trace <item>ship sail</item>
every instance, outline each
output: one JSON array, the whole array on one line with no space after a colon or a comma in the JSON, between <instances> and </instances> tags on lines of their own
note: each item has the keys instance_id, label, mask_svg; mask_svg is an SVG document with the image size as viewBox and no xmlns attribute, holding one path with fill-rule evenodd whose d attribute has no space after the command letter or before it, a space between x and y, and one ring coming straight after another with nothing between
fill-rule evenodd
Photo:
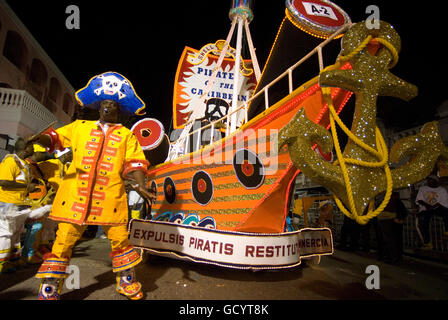
<instances>
[{"instance_id":1,"label":"ship sail","mask_svg":"<svg viewBox=\"0 0 448 320\"><path fill-rule=\"evenodd\" d=\"M237 98L240 103L248 101L254 91L256 84L255 74L252 65L252 61L248 59L242 59L240 65L235 68L235 48L229 48L226 53L221 65L218 66L219 56L224 48L225 40L219 40L214 43L208 44L197 50L189 47L185 47L180 59L177 70L174 84L173 107L173 127L176 129L181 129L185 127L193 108L198 108L202 98L205 97L204 102L206 104L198 118L208 121L215 119L218 114L220 119L227 114L228 108L223 107L231 104L233 99L234 83L235 72L239 72L242 80L237 89L238 94ZM207 103L210 99L221 99L225 101L222 104L223 108L206 108L211 104ZM215 80L208 91L206 90L215 69L217 69ZM238 117L240 122L243 118L240 114Z\"/></svg>"}]
</instances>

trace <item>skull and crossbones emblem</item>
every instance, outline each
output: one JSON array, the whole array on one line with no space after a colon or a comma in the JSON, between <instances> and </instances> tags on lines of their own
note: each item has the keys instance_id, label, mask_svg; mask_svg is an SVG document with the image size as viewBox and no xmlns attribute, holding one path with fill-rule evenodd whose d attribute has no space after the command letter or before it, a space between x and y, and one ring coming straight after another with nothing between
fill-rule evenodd
<instances>
[{"instance_id":1,"label":"skull and crossbones emblem","mask_svg":"<svg viewBox=\"0 0 448 320\"><path fill-rule=\"evenodd\" d=\"M121 91L121 89L123 85L124 84L129 86L130 85L128 81L126 80L121 80L114 75L107 75L109 76L100 75L98 78L102 80L102 86L97 89L94 90L95 94L99 96L102 92L107 95L113 95L118 94L118 98L121 99L126 97L125 93Z\"/></svg>"}]
</instances>

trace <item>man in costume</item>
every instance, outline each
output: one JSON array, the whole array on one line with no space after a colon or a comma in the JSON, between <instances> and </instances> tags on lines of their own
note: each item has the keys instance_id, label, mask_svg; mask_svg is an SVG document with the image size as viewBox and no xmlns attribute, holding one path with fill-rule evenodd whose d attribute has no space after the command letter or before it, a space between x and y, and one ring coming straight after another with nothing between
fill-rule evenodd
<instances>
[{"instance_id":1,"label":"man in costume","mask_svg":"<svg viewBox=\"0 0 448 320\"><path fill-rule=\"evenodd\" d=\"M36 142L47 148L49 152L70 147L73 153L73 160L56 195L49 218L59 221L58 229L51 253L44 256L44 261L36 274L36 278L43 278L39 291L39 299L59 299L73 247L88 225L101 225L111 243L112 250L110 254L117 283L116 291L133 300L141 299L143 295L140 284L135 277L134 267L141 261L141 257L129 243L127 230L128 210L124 179L133 179L135 189L149 199L154 196L145 188L145 173L149 164L137 139L130 130L118 123L119 113L141 115L145 106L134 90L129 80L116 72L107 72L92 78L85 87L76 93L76 99L81 106L99 107L100 120L96 121L78 120L56 130L51 128L38 137Z\"/></svg>"},{"instance_id":2,"label":"man in costume","mask_svg":"<svg viewBox=\"0 0 448 320\"><path fill-rule=\"evenodd\" d=\"M33 145L26 142L23 138L18 138L15 144L15 153L6 155L0 165L0 273L14 271L17 263L19 262L21 252L20 241L20 235L27 217L25 211L21 213L22 209L29 209L29 201L28 197L29 193L35 191L36 184L31 182L30 168L25 159L33 155Z\"/></svg>"},{"instance_id":3,"label":"man in costume","mask_svg":"<svg viewBox=\"0 0 448 320\"><path fill-rule=\"evenodd\" d=\"M448 235L448 193L446 189L440 185L439 177L435 175L430 175L427 179L426 185L420 187L415 201L419 208L419 212L417 216L418 220L418 226L423 238L423 249L432 249L433 247L431 242L429 226L431 219L435 214L442 217L445 229L445 235Z\"/></svg>"},{"instance_id":4,"label":"man in costume","mask_svg":"<svg viewBox=\"0 0 448 320\"><path fill-rule=\"evenodd\" d=\"M326 200L325 201L321 201L319 204L319 210L318 208L319 216L317 222L317 227L324 227L331 228L333 221L333 206L331 202L332 201Z\"/></svg>"},{"instance_id":5,"label":"man in costume","mask_svg":"<svg viewBox=\"0 0 448 320\"><path fill-rule=\"evenodd\" d=\"M38 253L38 244L40 240L40 236L43 225L44 217L37 219L30 219L25 222L26 233L23 241L22 256L27 264L38 264L42 263L42 260ZM47 153L34 150L34 152L32 156L25 159L30 170L31 178L31 182L38 183L39 191L29 195L35 200L39 200L46 196L49 191L52 195L54 193L39 167L38 162L44 161L50 155ZM38 202L32 206L35 209L47 203L42 203Z\"/></svg>"},{"instance_id":6,"label":"man in costume","mask_svg":"<svg viewBox=\"0 0 448 320\"><path fill-rule=\"evenodd\" d=\"M33 204L33 210L41 206L52 202L54 195L58 188L58 181L62 179L61 174L61 170L64 165L61 161L67 156L63 155L56 159L53 154L47 153L44 148L34 144L34 154L25 160L29 166L32 180L39 184L40 192L29 195L36 199ZM43 217L36 220L30 219L25 223L26 233L23 242L22 255L25 261L30 264L41 264L43 255L50 251L44 244L42 237L44 236L43 232L44 228L48 231L48 227L57 226L53 220ZM71 150L67 148L66 154L71 154ZM48 236L47 231L45 236Z\"/></svg>"}]
</instances>

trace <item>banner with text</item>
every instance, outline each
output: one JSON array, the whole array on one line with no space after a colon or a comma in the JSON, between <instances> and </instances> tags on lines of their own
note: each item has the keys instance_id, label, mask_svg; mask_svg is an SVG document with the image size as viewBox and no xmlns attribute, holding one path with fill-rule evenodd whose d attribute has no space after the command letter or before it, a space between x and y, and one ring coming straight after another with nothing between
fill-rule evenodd
<instances>
[{"instance_id":1,"label":"banner with text","mask_svg":"<svg viewBox=\"0 0 448 320\"><path fill-rule=\"evenodd\" d=\"M203 95L208 94L205 98L206 101L213 98L222 99L231 105L234 91L233 89L235 73L235 49L229 46L222 64L218 70L212 86L206 94L205 90L216 66L220 55L225 45L225 40L218 40L217 42L208 44L198 50L189 47L185 47L179 62L175 78L173 101L173 123L174 129L183 128L193 108L197 108ZM238 104L246 102L251 97L256 85L256 79L252 68L252 64L251 60L241 59L240 65L237 69L240 74L238 89Z\"/></svg>"},{"instance_id":2,"label":"banner with text","mask_svg":"<svg viewBox=\"0 0 448 320\"><path fill-rule=\"evenodd\" d=\"M333 253L333 242L331 230L327 228L308 228L292 232L276 234L262 233L251 233L235 232L195 227L186 225L164 222L132 219L130 225L130 241L133 246L158 253L173 255L177 258L191 260L196 262L213 264L226 267L242 269L272 269L293 267L301 264L301 257L307 257L317 255L328 255Z\"/></svg>"}]
</instances>

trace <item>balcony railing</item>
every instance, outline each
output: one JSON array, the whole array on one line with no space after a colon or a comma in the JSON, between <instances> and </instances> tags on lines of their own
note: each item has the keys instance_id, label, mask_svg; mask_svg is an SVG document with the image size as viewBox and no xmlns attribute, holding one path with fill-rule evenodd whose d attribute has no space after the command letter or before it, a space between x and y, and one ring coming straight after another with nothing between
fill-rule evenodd
<instances>
[{"instance_id":1,"label":"balcony railing","mask_svg":"<svg viewBox=\"0 0 448 320\"><path fill-rule=\"evenodd\" d=\"M31 95L27 91L14 89L0 88L0 120L18 122L31 130L31 131L36 132L41 130L50 124L51 122L58 121L57 127L58 126L62 125L55 115L52 113Z\"/></svg>"}]
</instances>

